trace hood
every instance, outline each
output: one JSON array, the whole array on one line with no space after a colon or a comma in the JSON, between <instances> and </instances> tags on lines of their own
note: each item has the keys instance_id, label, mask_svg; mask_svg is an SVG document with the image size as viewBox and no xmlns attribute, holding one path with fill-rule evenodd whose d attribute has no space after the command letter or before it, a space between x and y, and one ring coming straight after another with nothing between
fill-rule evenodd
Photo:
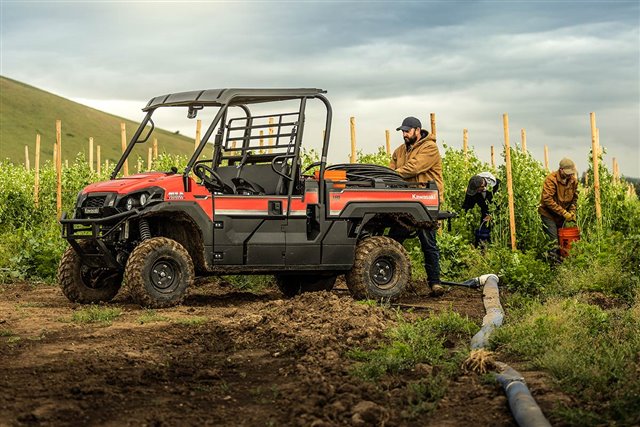
<instances>
[{"instance_id":1,"label":"hood","mask_svg":"<svg viewBox=\"0 0 640 427\"><path fill-rule=\"evenodd\" d=\"M410 149L412 150L418 147L423 144L428 143L426 142L432 141L435 143L436 139L433 135L433 134L428 133L426 130L422 129L421 132L421 139L417 141L412 145Z\"/></svg>"},{"instance_id":2,"label":"hood","mask_svg":"<svg viewBox=\"0 0 640 427\"><path fill-rule=\"evenodd\" d=\"M83 193L106 192L113 192L121 194L125 194L150 187L163 187L161 188L174 187L182 182L182 175L178 174L169 174L161 172L148 172L111 180L96 183L88 185L83 191Z\"/></svg>"}]
</instances>

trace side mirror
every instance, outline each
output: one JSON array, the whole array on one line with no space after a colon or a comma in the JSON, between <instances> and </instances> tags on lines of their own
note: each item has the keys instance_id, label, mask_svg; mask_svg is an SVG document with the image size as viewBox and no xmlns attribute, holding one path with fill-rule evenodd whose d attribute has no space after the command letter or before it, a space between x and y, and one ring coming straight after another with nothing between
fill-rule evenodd
<instances>
[{"instance_id":1,"label":"side mirror","mask_svg":"<svg viewBox=\"0 0 640 427\"><path fill-rule=\"evenodd\" d=\"M187 119L192 119L196 118L198 109L199 110L201 110L205 107L202 105L190 105L188 109Z\"/></svg>"}]
</instances>

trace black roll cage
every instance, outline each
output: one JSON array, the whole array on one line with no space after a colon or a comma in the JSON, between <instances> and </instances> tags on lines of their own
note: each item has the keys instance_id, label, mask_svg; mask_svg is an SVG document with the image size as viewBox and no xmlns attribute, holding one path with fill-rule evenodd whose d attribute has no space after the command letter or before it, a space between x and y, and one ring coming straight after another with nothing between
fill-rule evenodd
<instances>
[{"instance_id":1,"label":"black roll cage","mask_svg":"<svg viewBox=\"0 0 640 427\"><path fill-rule=\"evenodd\" d=\"M175 93L152 98L143 110L146 114L130 141L110 176L111 180L115 179L136 144L147 141L154 127L152 116L156 109L163 107L188 107L190 118L192 113L205 107L219 107L218 111L202 137L200 143L190 158L183 173L183 183L185 191L189 191L189 174L209 141L217 126L218 130L214 138L214 152L212 160L214 168L221 160L223 139L229 107L238 107L244 110L246 123L244 137L232 138L232 140L242 141L242 147L233 149L243 154L245 161L248 154L250 140L257 138L250 136L253 120L262 116L252 116L248 105L299 99L297 131L286 134L279 132L268 137L278 137L290 136L295 137L294 152L283 157L299 158L300 150L304 128L304 122L306 103L307 99L319 99L325 106L326 112L325 130L320 161L319 180L323 183L327 159L332 117L332 108L327 98L323 95L327 91L320 89L212 89L208 90ZM145 128L149 123L152 127L143 140L139 140ZM319 185L319 200L323 200L325 190L323 185ZM297 173L297 162L293 161L292 177ZM290 184L288 193L290 197L293 188ZM282 115L292 115L297 113L283 113ZM230 123L238 119L230 119ZM243 128L236 127L235 131ZM269 156L263 156L266 160Z\"/></svg>"}]
</instances>

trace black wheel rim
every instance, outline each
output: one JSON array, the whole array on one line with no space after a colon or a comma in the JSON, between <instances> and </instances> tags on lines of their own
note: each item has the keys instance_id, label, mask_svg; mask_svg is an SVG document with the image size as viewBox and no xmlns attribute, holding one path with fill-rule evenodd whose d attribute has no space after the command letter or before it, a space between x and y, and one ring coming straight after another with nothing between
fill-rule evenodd
<instances>
[{"instance_id":1,"label":"black wheel rim","mask_svg":"<svg viewBox=\"0 0 640 427\"><path fill-rule=\"evenodd\" d=\"M383 289L387 289L393 287L392 280L395 274L395 268L394 264L392 260L386 257L380 257L375 260L371 267L370 274L372 280L374 284L378 287Z\"/></svg>"},{"instance_id":2,"label":"black wheel rim","mask_svg":"<svg viewBox=\"0 0 640 427\"><path fill-rule=\"evenodd\" d=\"M150 274L151 284L159 291L165 293L172 292L177 286L179 282L179 267L176 262L172 260L163 259L155 262L152 267Z\"/></svg>"}]
</instances>

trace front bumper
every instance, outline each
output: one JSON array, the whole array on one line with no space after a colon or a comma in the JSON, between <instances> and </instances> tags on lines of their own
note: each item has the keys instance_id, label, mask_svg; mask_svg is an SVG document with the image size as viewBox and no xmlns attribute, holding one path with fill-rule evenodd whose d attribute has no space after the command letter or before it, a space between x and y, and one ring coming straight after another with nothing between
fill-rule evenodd
<instances>
[{"instance_id":1,"label":"front bumper","mask_svg":"<svg viewBox=\"0 0 640 427\"><path fill-rule=\"evenodd\" d=\"M62 235L76 251L82 259L85 264L91 267L107 267L120 269L125 268L114 255L113 251L107 246L106 241L117 241L116 233L120 232L124 223L129 219L139 214L139 209L119 213L101 218L67 218L66 213L63 213L60 223L62 227ZM79 241L90 241L89 247L96 248L98 252L89 252L79 244Z\"/></svg>"}]
</instances>

